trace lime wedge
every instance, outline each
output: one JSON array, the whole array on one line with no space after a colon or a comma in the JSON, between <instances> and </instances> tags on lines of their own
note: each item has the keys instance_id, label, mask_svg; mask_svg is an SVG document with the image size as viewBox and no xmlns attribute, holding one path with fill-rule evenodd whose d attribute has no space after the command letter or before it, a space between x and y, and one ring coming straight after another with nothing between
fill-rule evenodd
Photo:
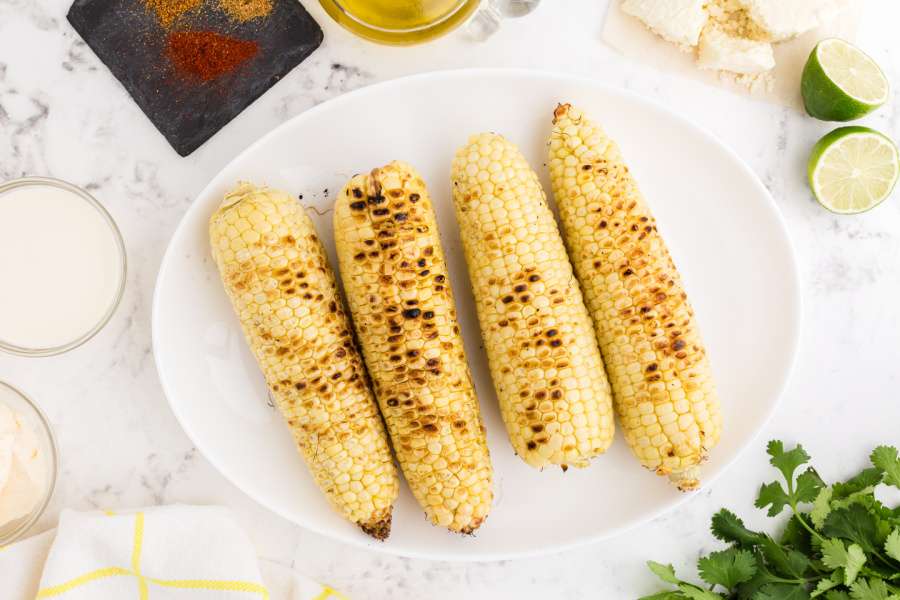
<instances>
[{"instance_id":1,"label":"lime wedge","mask_svg":"<svg viewBox=\"0 0 900 600\"><path fill-rule=\"evenodd\" d=\"M818 119L830 121L849 121L863 117L884 104L888 97L890 89L888 81L879 67L871 58L854 46L843 40L833 38L820 41L811 53L802 73L801 90L804 104L808 113Z\"/></svg>"},{"instance_id":2,"label":"lime wedge","mask_svg":"<svg viewBox=\"0 0 900 600\"><path fill-rule=\"evenodd\" d=\"M876 206L890 195L900 175L900 155L896 146L889 138L874 130L859 126L849 126L836 129L825 136L813 147L808 166L809 182L816 199L826 208L836 213L851 214L863 212Z\"/></svg>"}]
</instances>

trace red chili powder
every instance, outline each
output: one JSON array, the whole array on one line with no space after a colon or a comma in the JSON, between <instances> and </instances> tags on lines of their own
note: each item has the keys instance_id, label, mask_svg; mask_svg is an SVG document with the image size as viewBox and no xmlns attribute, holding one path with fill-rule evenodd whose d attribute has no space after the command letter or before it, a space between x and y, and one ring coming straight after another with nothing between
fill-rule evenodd
<instances>
[{"instance_id":1,"label":"red chili powder","mask_svg":"<svg viewBox=\"0 0 900 600\"><path fill-rule=\"evenodd\" d=\"M182 74L203 81L209 81L232 71L258 53L258 46L256 42L233 38L209 31L180 31L169 33L167 40L167 53L175 68Z\"/></svg>"}]
</instances>

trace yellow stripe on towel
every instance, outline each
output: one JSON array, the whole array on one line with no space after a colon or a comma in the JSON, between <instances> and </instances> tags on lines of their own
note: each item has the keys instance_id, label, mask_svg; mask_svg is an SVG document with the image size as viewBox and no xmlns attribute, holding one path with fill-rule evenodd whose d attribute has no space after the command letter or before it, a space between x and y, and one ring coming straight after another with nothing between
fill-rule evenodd
<instances>
[{"instance_id":1,"label":"yellow stripe on towel","mask_svg":"<svg viewBox=\"0 0 900 600\"><path fill-rule=\"evenodd\" d=\"M135 517L135 526L132 557L132 569L138 580L139 594L139 600L148 600L149 592L146 579L141 574L140 566L144 533L144 512L138 512Z\"/></svg>"},{"instance_id":2,"label":"yellow stripe on towel","mask_svg":"<svg viewBox=\"0 0 900 600\"><path fill-rule=\"evenodd\" d=\"M183 589L197 589L222 591L246 592L259 594L263 600L269 600L269 593L265 586L252 582L236 581L214 580L164 580L147 577L146 580L151 583L163 587L167 587Z\"/></svg>"},{"instance_id":3,"label":"yellow stripe on towel","mask_svg":"<svg viewBox=\"0 0 900 600\"><path fill-rule=\"evenodd\" d=\"M323 586L322 592L311 600L328 600L332 598L339 600L346 600L346 597L341 594L335 590L327 586Z\"/></svg>"},{"instance_id":4,"label":"yellow stripe on towel","mask_svg":"<svg viewBox=\"0 0 900 600\"><path fill-rule=\"evenodd\" d=\"M103 569L99 569L81 576L59 585L46 588L40 590L36 598L38 599L54 597L96 580L117 576L121 576L134 575L130 570L118 567L110 567Z\"/></svg>"}]
</instances>

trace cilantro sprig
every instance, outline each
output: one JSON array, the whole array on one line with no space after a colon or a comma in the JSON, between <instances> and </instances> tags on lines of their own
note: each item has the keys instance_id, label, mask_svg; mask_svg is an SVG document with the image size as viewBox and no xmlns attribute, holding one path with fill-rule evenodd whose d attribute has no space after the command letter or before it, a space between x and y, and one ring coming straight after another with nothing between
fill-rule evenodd
<instances>
[{"instance_id":1,"label":"cilantro sprig","mask_svg":"<svg viewBox=\"0 0 900 600\"><path fill-rule=\"evenodd\" d=\"M650 561L647 566L670 588L639 600L857 600L900 600L900 506L890 508L874 496L878 486L891 486L900 489L900 455L895 447L879 446L870 455L871 466L846 481L827 485L809 463L811 458L799 444L788 451L781 441L771 441L767 446L770 462L780 473L783 480L762 484L755 502L757 508L766 509L768 516L775 517L787 510L791 515L779 536L773 537L766 533L748 529L737 515L724 508L712 517L711 532L718 539L728 544L727 548L702 556L697 565L703 585L681 580L672 566Z\"/></svg>"}]
</instances>

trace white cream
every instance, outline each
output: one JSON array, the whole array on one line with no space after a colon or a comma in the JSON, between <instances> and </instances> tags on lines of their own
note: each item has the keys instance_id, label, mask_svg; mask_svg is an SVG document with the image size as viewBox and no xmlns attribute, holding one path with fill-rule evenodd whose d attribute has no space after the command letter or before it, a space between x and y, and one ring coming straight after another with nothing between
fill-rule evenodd
<instances>
[{"instance_id":1,"label":"white cream","mask_svg":"<svg viewBox=\"0 0 900 600\"><path fill-rule=\"evenodd\" d=\"M116 236L109 224L96 208L74 192L50 185L26 185L0 194L0 279L3 291L0 295L0 342L30 349L47 349L65 345L82 337L101 321L115 301L122 275L122 262Z\"/></svg>"},{"instance_id":2,"label":"white cream","mask_svg":"<svg viewBox=\"0 0 900 600\"><path fill-rule=\"evenodd\" d=\"M29 515L42 500L46 492L47 480L47 470L46 457L36 433L27 423L22 415L14 412L0 398L0 528L9 523Z\"/></svg>"}]
</instances>

